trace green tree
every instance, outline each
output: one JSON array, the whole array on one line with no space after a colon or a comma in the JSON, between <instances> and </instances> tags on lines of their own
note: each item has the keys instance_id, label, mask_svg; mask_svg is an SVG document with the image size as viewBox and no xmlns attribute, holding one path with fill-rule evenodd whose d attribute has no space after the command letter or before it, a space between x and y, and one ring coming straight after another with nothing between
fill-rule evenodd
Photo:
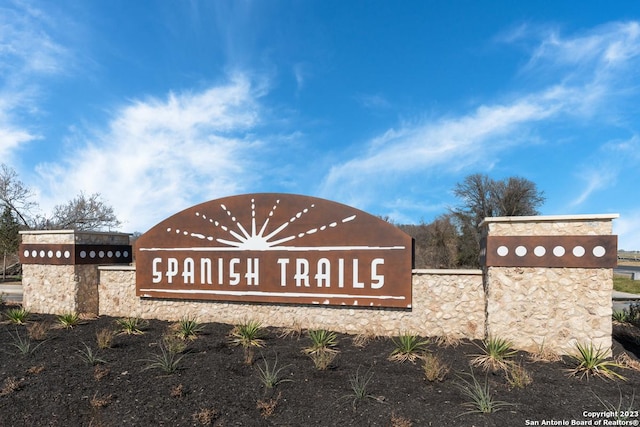
<instances>
[{"instance_id":1,"label":"green tree","mask_svg":"<svg viewBox=\"0 0 640 427\"><path fill-rule=\"evenodd\" d=\"M5 205L0 218L0 251L2 252L3 256L2 281L6 280L7 256L16 252L19 246L19 231L20 227L11 209Z\"/></svg>"}]
</instances>

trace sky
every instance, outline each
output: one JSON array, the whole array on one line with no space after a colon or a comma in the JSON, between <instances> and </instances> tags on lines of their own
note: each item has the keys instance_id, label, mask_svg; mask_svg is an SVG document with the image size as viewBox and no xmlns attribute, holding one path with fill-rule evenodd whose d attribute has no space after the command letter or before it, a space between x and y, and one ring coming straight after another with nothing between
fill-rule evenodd
<instances>
[{"instance_id":1,"label":"sky","mask_svg":"<svg viewBox=\"0 0 640 427\"><path fill-rule=\"evenodd\" d=\"M485 1L279 1L68 0L46 1L0 0L0 163L8 164L33 191L43 216L80 193L100 193L122 222L121 232L143 232L169 216L198 203L239 194L270 192L309 195L343 203L399 223L427 223L462 203L452 192L469 174L484 173L497 180L515 176L532 180L547 198L539 211L544 215L619 213L613 223L619 249L640 251L640 1L565 1L543 2Z\"/></svg>"}]
</instances>

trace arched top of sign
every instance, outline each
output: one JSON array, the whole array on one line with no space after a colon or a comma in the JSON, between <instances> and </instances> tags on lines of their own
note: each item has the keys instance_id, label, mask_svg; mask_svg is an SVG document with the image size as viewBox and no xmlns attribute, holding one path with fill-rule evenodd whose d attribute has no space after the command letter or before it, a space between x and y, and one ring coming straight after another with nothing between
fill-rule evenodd
<instances>
[{"instance_id":1,"label":"arched top of sign","mask_svg":"<svg viewBox=\"0 0 640 427\"><path fill-rule=\"evenodd\" d=\"M169 217L141 236L136 243L136 278L137 296L154 298L206 299L245 302L265 302L410 308L411 302L412 238L396 227L376 217L346 205L314 197L287 194L261 193L228 197L199 204Z\"/></svg>"},{"instance_id":2,"label":"arched top of sign","mask_svg":"<svg viewBox=\"0 0 640 427\"><path fill-rule=\"evenodd\" d=\"M396 227L370 214L342 204L314 197L288 194L262 193L235 196L209 201L184 210L161 222L139 238L137 244L141 248L153 243L153 247L197 247L230 251L310 250L314 251L383 249L398 249L410 242L410 237Z\"/></svg>"}]
</instances>

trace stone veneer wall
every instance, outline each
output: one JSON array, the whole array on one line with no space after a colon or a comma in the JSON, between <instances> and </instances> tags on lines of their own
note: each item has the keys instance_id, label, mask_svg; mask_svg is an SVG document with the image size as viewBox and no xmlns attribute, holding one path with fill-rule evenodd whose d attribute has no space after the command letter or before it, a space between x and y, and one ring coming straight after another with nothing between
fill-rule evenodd
<instances>
[{"instance_id":1,"label":"stone veneer wall","mask_svg":"<svg viewBox=\"0 0 640 427\"><path fill-rule=\"evenodd\" d=\"M325 328L348 333L370 333L380 335L395 335L409 331L425 336L448 336L479 339L489 336L509 339L517 348L536 351L541 347L565 354L575 352L575 343L592 344L609 352L612 344L611 327L613 268L541 267L514 266L504 267L489 266L481 270L414 270L412 278L412 310L339 307L302 306L283 304L248 304L208 301L170 300L136 297L135 267L127 265L50 265L25 263L23 267L24 306L33 312L59 314L69 312L87 312L118 317L130 316L174 320L193 315L200 321L235 324L252 318L273 326L312 328ZM483 223L486 237L567 236L568 242L575 236L606 236L612 234L612 220L618 215L592 215L585 216L489 218ZM27 232L22 234L24 244L122 244L129 239L127 234L99 233L65 232Z\"/></svg>"},{"instance_id":2,"label":"stone veneer wall","mask_svg":"<svg viewBox=\"0 0 640 427\"><path fill-rule=\"evenodd\" d=\"M60 314L73 312L94 314L98 314L98 272L96 264L70 264L60 265L23 263L22 267L23 271L23 306L33 312L51 314ZM40 244L44 245L59 244L75 245L79 244L94 245L129 245L129 234L124 233L96 232L85 232L70 230L49 230L45 231L27 231L21 232L22 244Z\"/></svg>"},{"instance_id":3,"label":"stone veneer wall","mask_svg":"<svg viewBox=\"0 0 640 427\"><path fill-rule=\"evenodd\" d=\"M412 300L413 305L411 310L302 306L293 305L247 304L221 302L148 299L135 297L135 267L104 266L99 268L99 314L120 317L130 316L170 320L177 320L185 316L195 316L199 321L235 324L252 318L270 326L313 328L324 328L347 333L368 333L390 336L409 331L425 336L449 336L480 339L484 336L484 309L485 305L481 270L415 270L413 276Z\"/></svg>"},{"instance_id":4,"label":"stone veneer wall","mask_svg":"<svg viewBox=\"0 0 640 427\"><path fill-rule=\"evenodd\" d=\"M23 306L32 312L51 314L59 314L77 311L77 283L75 279L75 266L71 265L54 265L24 264L22 268L23 280L22 278L23 292Z\"/></svg>"},{"instance_id":5,"label":"stone veneer wall","mask_svg":"<svg viewBox=\"0 0 640 427\"><path fill-rule=\"evenodd\" d=\"M612 306L613 272L612 268L595 268L501 267L486 267L484 279L487 305L486 310L487 335L511 340L520 349L535 351L542 347L563 354L575 353L575 343L590 344L610 352L612 341ZM484 223L486 236L599 236L612 234L612 220L618 215L581 215L575 216L487 218Z\"/></svg>"}]
</instances>

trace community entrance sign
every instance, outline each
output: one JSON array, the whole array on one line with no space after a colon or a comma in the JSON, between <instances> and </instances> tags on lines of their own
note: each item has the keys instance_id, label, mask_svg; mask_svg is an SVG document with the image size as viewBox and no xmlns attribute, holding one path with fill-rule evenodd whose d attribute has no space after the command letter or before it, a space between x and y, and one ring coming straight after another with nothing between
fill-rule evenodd
<instances>
[{"instance_id":1,"label":"community entrance sign","mask_svg":"<svg viewBox=\"0 0 640 427\"><path fill-rule=\"evenodd\" d=\"M203 299L231 301L388 307L411 308L412 266L412 238L394 226L374 216L345 205L318 198L287 194L264 193L235 196L211 201L187 209L161 222L139 238L136 244L136 293L141 297L180 299Z\"/></svg>"}]
</instances>

